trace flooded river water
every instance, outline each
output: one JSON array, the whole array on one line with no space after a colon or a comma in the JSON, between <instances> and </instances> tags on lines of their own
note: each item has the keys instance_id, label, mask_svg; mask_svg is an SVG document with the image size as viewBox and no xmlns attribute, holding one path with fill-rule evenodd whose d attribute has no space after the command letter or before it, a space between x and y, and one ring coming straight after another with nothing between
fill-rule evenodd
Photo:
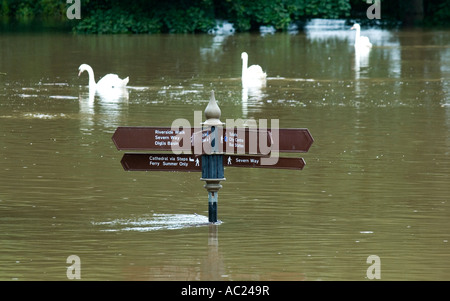
<instances>
[{"instance_id":1,"label":"flooded river water","mask_svg":"<svg viewBox=\"0 0 450 301\"><path fill-rule=\"evenodd\" d=\"M378 256L381 280L450 280L450 35L448 31L362 29L374 45L369 52L359 53L353 48L354 33L346 24L329 28L311 25L303 31L276 34L88 36L59 33L0 33L0 280L67 280L68 257L75 254L80 260L82 280L367 280L368 256ZM242 168L226 168L218 203L219 226L202 225L208 218L208 197L199 173L125 172L120 163L123 153L116 149L111 138L117 126L170 126L176 118L185 118L193 124L195 111L204 111L211 91L215 91L223 120L243 118L278 120L280 128L308 128L315 140L308 153L287 155L305 158L306 165L303 171ZM83 63L91 64L97 80L108 72L131 77L126 92L119 95L89 95L87 73L78 76L78 66ZM254 90L242 89L241 77L241 51L249 53L249 64L260 64L268 76L266 87Z\"/></svg>"}]
</instances>

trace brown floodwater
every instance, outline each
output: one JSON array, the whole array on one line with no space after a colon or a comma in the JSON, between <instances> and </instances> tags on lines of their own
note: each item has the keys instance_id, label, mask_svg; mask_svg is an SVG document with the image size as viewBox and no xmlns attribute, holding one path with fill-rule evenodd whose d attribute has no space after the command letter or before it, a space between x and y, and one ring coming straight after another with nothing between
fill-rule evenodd
<instances>
[{"instance_id":1,"label":"brown floodwater","mask_svg":"<svg viewBox=\"0 0 450 301\"><path fill-rule=\"evenodd\" d=\"M369 52L354 51L353 43L354 33L346 26L326 28L311 26L297 32L268 34L196 35L73 35L69 33L1 32L0 41L0 280L67 280L69 255L78 255L82 280L367 280L368 256L379 256L381 280L450 280L450 35L448 31L362 29L374 45ZM278 120L281 128L308 128L315 140L308 153L285 155L305 158L306 166L302 171L268 169L226 168L218 203L219 225L203 225L208 218L208 198L200 173L168 172L125 172L120 163L123 153L117 150L111 138L117 126L170 126L175 119L182 118L194 123L194 111L204 111L211 91L215 91L223 120L243 118ZM91 64L97 80L108 72L131 78L125 93L111 95L89 94L87 73L78 76L78 66L83 63ZM260 89L243 89L241 79L241 51L249 52L249 64L259 64L268 74L267 85Z\"/></svg>"}]
</instances>

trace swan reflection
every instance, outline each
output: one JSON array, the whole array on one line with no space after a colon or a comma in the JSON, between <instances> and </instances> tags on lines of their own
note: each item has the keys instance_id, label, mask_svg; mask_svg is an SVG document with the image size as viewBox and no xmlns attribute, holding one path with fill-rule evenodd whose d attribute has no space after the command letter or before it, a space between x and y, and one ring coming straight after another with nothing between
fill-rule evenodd
<instances>
[{"instance_id":1,"label":"swan reflection","mask_svg":"<svg viewBox=\"0 0 450 301\"><path fill-rule=\"evenodd\" d=\"M247 117L249 112L249 106L254 108L257 107L261 107L261 100L262 102L264 96L263 89L264 87L265 89L265 83L264 85L258 86L249 86L243 85L242 90L242 113L243 117ZM252 110L255 111L255 109Z\"/></svg>"},{"instance_id":2,"label":"swan reflection","mask_svg":"<svg viewBox=\"0 0 450 301\"><path fill-rule=\"evenodd\" d=\"M88 131L94 127L95 123L95 117L96 113L100 112L106 116L105 118L106 122L112 125L117 123L121 113L124 109L124 105L128 105L129 94L127 88L119 89L116 88L109 92L109 93L104 90L100 92L95 89L90 89L79 92L79 114L80 112L82 122L80 126L81 129Z\"/></svg>"},{"instance_id":3,"label":"swan reflection","mask_svg":"<svg viewBox=\"0 0 450 301\"><path fill-rule=\"evenodd\" d=\"M361 72L363 68L365 68L369 67L369 57L371 49L372 48L364 47L366 48L355 47L354 52L354 61L355 79L360 79L361 77Z\"/></svg>"},{"instance_id":4,"label":"swan reflection","mask_svg":"<svg viewBox=\"0 0 450 301\"><path fill-rule=\"evenodd\" d=\"M110 104L126 102L129 100L129 93L127 88L114 88L107 90L102 90L100 91L95 89L89 88L88 93L84 92L80 92L79 96L79 100L89 107L93 107L95 102L95 96L98 96L99 100L104 104Z\"/></svg>"}]
</instances>

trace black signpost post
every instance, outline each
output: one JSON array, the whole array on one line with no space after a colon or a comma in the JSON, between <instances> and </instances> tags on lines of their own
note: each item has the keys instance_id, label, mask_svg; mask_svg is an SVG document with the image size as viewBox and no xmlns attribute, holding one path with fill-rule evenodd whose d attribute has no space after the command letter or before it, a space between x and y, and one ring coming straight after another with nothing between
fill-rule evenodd
<instances>
[{"instance_id":1,"label":"black signpost post","mask_svg":"<svg viewBox=\"0 0 450 301\"><path fill-rule=\"evenodd\" d=\"M307 152L314 141L308 129L279 129L275 131L267 129L241 128L224 128L224 124L220 120L221 112L215 100L214 92L212 90L210 100L204 112L206 121L202 123L202 128L176 129L168 127L118 127L113 135L112 139L118 150L151 151L173 151L175 146L177 151L192 152L192 154L156 153L125 153L122 158L121 163L125 171L167 171L202 172L201 180L206 182L204 186L208 192L208 218L210 223L217 223L217 212L218 192L223 186L219 183L225 180L224 173L224 167L247 167L302 170L305 165L304 158L278 157L278 152ZM188 129L191 133L190 143L180 142ZM254 145L258 137L264 140L266 147L260 147L260 143ZM272 157L276 154L275 159L268 164L264 164L264 160ZM202 150L197 154L198 149Z\"/></svg>"}]
</instances>

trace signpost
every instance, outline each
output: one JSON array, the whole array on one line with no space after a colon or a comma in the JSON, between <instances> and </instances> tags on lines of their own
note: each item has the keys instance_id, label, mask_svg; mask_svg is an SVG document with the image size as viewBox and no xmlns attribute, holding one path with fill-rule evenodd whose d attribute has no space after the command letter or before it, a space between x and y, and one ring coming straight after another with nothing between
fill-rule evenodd
<instances>
[{"instance_id":1,"label":"signpost","mask_svg":"<svg viewBox=\"0 0 450 301\"><path fill-rule=\"evenodd\" d=\"M314 141L308 129L290 129L226 128L220 120L221 113L212 91L210 100L205 110L206 121L202 123L202 127L174 129L169 127L118 127L112 137L113 142L118 150L139 151L172 151L172 153L125 153L122 158L121 163L125 171L157 171L188 172L202 172L201 180L206 182L204 187L208 190L208 208L209 222L213 223L217 222L217 210L218 192L223 186L219 183L224 180L224 167L242 167L302 170L306 164L303 158L285 157L278 157L278 153L283 152L300 153L308 151ZM274 160L263 161L269 158Z\"/></svg>"}]
</instances>

